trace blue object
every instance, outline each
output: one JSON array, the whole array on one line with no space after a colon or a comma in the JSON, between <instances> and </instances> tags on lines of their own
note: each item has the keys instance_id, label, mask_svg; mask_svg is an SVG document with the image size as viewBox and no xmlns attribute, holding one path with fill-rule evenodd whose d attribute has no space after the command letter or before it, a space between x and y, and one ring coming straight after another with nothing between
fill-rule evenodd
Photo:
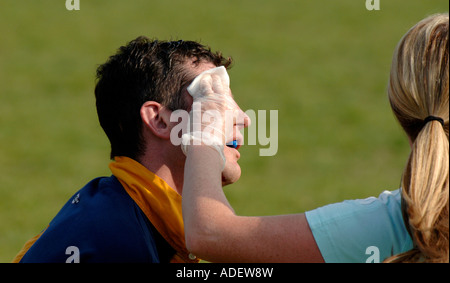
<instances>
[{"instance_id":1,"label":"blue object","mask_svg":"<svg viewBox=\"0 0 450 283\"><path fill-rule=\"evenodd\" d=\"M233 141L226 144L227 146L233 148L237 148L237 140L233 140Z\"/></svg>"},{"instance_id":2,"label":"blue object","mask_svg":"<svg viewBox=\"0 0 450 283\"><path fill-rule=\"evenodd\" d=\"M412 240L404 224L401 206L401 193L399 189L392 192L385 191L377 198L373 197L355 200L347 200L343 202L324 206L305 213L309 225L325 262L340 263L350 263L381 262L389 256L407 251L413 248Z\"/></svg>"}]
</instances>

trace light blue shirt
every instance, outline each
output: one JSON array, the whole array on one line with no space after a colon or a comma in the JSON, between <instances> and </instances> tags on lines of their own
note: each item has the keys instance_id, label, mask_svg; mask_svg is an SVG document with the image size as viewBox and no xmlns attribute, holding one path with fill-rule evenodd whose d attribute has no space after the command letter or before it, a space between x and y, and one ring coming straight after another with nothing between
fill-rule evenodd
<instances>
[{"instance_id":1,"label":"light blue shirt","mask_svg":"<svg viewBox=\"0 0 450 283\"><path fill-rule=\"evenodd\" d=\"M389 256L407 251L413 248L413 243L403 221L401 209L401 194L400 190L382 192L378 198L374 197L356 200L350 200L325 206L306 212L306 217L325 262L342 263L352 263L381 262Z\"/></svg>"}]
</instances>

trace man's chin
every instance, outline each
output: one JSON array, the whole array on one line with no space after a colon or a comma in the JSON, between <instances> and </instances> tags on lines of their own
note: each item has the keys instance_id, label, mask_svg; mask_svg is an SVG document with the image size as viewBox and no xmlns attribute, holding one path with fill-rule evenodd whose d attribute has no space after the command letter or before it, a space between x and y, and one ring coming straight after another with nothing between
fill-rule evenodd
<instances>
[{"instance_id":1,"label":"man's chin","mask_svg":"<svg viewBox=\"0 0 450 283\"><path fill-rule=\"evenodd\" d=\"M235 164L237 165L233 166L235 168L227 168L227 165L225 168L223 172L222 173L222 186L226 186L234 183L238 181L241 175L241 170L239 166L240 165Z\"/></svg>"}]
</instances>

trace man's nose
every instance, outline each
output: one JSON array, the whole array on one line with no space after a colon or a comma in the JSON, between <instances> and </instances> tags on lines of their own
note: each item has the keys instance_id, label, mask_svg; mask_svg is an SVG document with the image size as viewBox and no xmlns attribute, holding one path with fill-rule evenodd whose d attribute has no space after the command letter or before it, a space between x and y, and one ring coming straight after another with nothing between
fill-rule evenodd
<instances>
[{"instance_id":1,"label":"man's nose","mask_svg":"<svg viewBox=\"0 0 450 283\"><path fill-rule=\"evenodd\" d=\"M249 116L244 112L240 109L238 109L237 114L236 116L235 114L235 125L238 129L239 130L249 127L251 123L251 120Z\"/></svg>"},{"instance_id":2,"label":"man's nose","mask_svg":"<svg viewBox=\"0 0 450 283\"><path fill-rule=\"evenodd\" d=\"M242 112L244 117L243 118L244 123L243 128L246 128L250 126L251 124L251 120L249 116L244 112L241 109L241 113Z\"/></svg>"}]
</instances>

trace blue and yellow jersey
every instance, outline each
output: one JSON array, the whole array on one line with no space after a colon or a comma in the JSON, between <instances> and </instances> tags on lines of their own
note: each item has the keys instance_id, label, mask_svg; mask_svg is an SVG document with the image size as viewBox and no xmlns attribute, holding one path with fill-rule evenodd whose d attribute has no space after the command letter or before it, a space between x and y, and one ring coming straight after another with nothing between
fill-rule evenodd
<instances>
[{"instance_id":1,"label":"blue and yellow jersey","mask_svg":"<svg viewBox=\"0 0 450 283\"><path fill-rule=\"evenodd\" d=\"M124 157L119 157L109 166L114 174L110 177L100 177L91 181L75 194L63 207L43 232L28 242L14 260L14 262L169 262L198 262L198 259L189 254L184 245L184 229L181 213L181 196L161 179L134 160Z\"/></svg>"}]
</instances>

